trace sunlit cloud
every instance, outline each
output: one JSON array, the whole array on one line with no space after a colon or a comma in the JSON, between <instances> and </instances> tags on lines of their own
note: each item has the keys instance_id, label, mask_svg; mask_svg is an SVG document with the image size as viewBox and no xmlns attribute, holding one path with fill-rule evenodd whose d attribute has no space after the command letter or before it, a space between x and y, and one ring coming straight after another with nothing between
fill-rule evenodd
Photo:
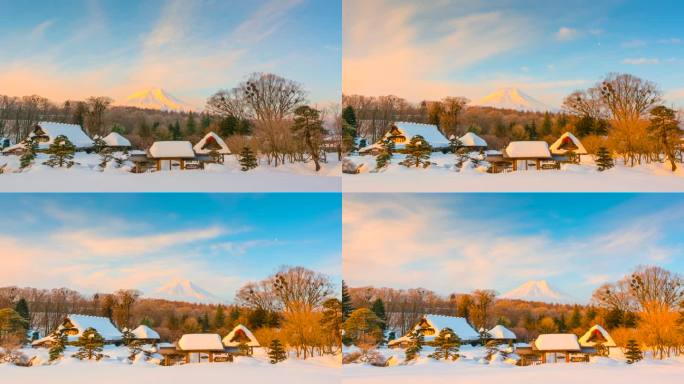
<instances>
[{"instance_id":1,"label":"sunlit cloud","mask_svg":"<svg viewBox=\"0 0 684 384\"><path fill-rule=\"evenodd\" d=\"M570 41L575 39L580 36L580 33L576 29L567 27L562 27L555 33L555 38L560 41Z\"/></svg>"}]
</instances>

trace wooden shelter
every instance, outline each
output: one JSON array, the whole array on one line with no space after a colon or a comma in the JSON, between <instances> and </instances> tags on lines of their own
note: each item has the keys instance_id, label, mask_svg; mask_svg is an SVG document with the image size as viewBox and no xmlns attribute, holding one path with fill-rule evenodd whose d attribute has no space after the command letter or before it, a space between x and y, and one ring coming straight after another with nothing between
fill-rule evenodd
<instances>
[{"instance_id":1,"label":"wooden shelter","mask_svg":"<svg viewBox=\"0 0 684 384\"><path fill-rule=\"evenodd\" d=\"M106 143L107 147L112 148L118 150L126 150L131 148L131 144L129 140L120 134L116 132L111 132L106 136L101 139Z\"/></svg>"},{"instance_id":2,"label":"wooden shelter","mask_svg":"<svg viewBox=\"0 0 684 384\"><path fill-rule=\"evenodd\" d=\"M511 162L513 171L521 169L527 170L529 169L530 161L533 161L536 169L541 171L543 162L552 162L551 167L545 166L544 169L551 168L557 168L547 143L543 141L514 141L509 143L507 147L502 151L503 158Z\"/></svg>"},{"instance_id":3,"label":"wooden shelter","mask_svg":"<svg viewBox=\"0 0 684 384\"><path fill-rule=\"evenodd\" d=\"M223 338L222 343L228 350L233 351L238 351L241 345L243 345L249 348L249 354L252 355L254 347L260 347L260 344L252 332L248 328L241 324L238 324L230 333Z\"/></svg>"},{"instance_id":4,"label":"wooden shelter","mask_svg":"<svg viewBox=\"0 0 684 384\"><path fill-rule=\"evenodd\" d=\"M483 150L487 149L488 145L486 141L476 134L472 132L468 132L459 138L462 148L465 148L469 150Z\"/></svg>"},{"instance_id":5,"label":"wooden shelter","mask_svg":"<svg viewBox=\"0 0 684 384\"><path fill-rule=\"evenodd\" d=\"M568 363L571 362L587 362L589 355L594 350L591 348L582 348L579 343L577 336L574 334L540 334L532 344L532 349L538 353L541 358L541 363L564 361Z\"/></svg>"},{"instance_id":6,"label":"wooden shelter","mask_svg":"<svg viewBox=\"0 0 684 384\"><path fill-rule=\"evenodd\" d=\"M514 332L513 332L504 326L499 324L489 330L486 330L487 336L490 340L494 340L502 343L515 342L517 338Z\"/></svg>"},{"instance_id":7,"label":"wooden shelter","mask_svg":"<svg viewBox=\"0 0 684 384\"><path fill-rule=\"evenodd\" d=\"M151 328L143 324L142 324L130 332L135 336L135 339L144 343L149 344L156 344L160 339L159 334Z\"/></svg>"},{"instance_id":8,"label":"wooden shelter","mask_svg":"<svg viewBox=\"0 0 684 384\"><path fill-rule=\"evenodd\" d=\"M579 162L582 155L588 155L587 151L579 139L570 132L566 132L549 147L551 154L556 158L560 158L567 162Z\"/></svg>"},{"instance_id":9,"label":"wooden shelter","mask_svg":"<svg viewBox=\"0 0 684 384\"><path fill-rule=\"evenodd\" d=\"M579 343L582 348L593 348L597 354L603 353L599 349L605 348L605 354L609 355L612 349L617 348L617 345L609 333L604 328L599 325L594 325L582 336L579 339Z\"/></svg>"},{"instance_id":10,"label":"wooden shelter","mask_svg":"<svg viewBox=\"0 0 684 384\"><path fill-rule=\"evenodd\" d=\"M230 155L231 153L230 149L224 141L220 136L213 132L208 132L193 148L195 153L199 155L206 155L210 156L214 155L214 154L218 156L218 162L223 164L226 155Z\"/></svg>"},{"instance_id":11,"label":"wooden shelter","mask_svg":"<svg viewBox=\"0 0 684 384\"><path fill-rule=\"evenodd\" d=\"M215 354L224 354L225 350L219 334L184 334L177 343L176 348L177 352L183 354L186 364L191 362L191 355L196 354L198 355L200 362L203 355L208 355L208 361L213 363Z\"/></svg>"}]
</instances>

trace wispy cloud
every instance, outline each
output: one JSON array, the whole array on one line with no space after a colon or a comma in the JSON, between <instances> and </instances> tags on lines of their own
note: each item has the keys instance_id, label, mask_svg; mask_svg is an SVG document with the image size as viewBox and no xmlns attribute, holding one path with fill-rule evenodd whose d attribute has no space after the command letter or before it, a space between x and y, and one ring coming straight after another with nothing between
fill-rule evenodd
<instances>
[{"instance_id":1,"label":"wispy cloud","mask_svg":"<svg viewBox=\"0 0 684 384\"><path fill-rule=\"evenodd\" d=\"M682 44L682 39L678 38L668 38L666 39L662 39L658 40L658 44L669 45L677 45Z\"/></svg>"},{"instance_id":2,"label":"wispy cloud","mask_svg":"<svg viewBox=\"0 0 684 384\"><path fill-rule=\"evenodd\" d=\"M37 25L31 30L30 35L33 39L37 39L41 38L45 34L46 30L50 28L55 23L55 19L51 19L42 22Z\"/></svg>"},{"instance_id":3,"label":"wispy cloud","mask_svg":"<svg viewBox=\"0 0 684 384\"><path fill-rule=\"evenodd\" d=\"M575 39L579 37L580 36L580 32L576 29L568 27L562 27L555 33L555 38L560 41L570 41Z\"/></svg>"},{"instance_id":4,"label":"wispy cloud","mask_svg":"<svg viewBox=\"0 0 684 384\"><path fill-rule=\"evenodd\" d=\"M643 47L647 45L648 44L644 41L640 39L636 39L627 41L621 43L621 47L626 48L632 48Z\"/></svg>"},{"instance_id":5,"label":"wispy cloud","mask_svg":"<svg viewBox=\"0 0 684 384\"><path fill-rule=\"evenodd\" d=\"M301 4L304 0L269 0L258 8L249 18L241 23L233 32L232 37L239 42L243 44L254 43L261 41L275 32L282 26L285 21L285 17L292 9Z\"/></svg>"},{"instance_id":6,"label":"wispy cloud","mask_svg":"<svg viewBox=\"0 0 684 384\"><path fill-rule=\"evenodd\" d=\"M623 64L636 65L653 65L658 64L660 63L660 59L656 58L652 58L641 57L637 58L628 58L623 60L622 62Z\"/></svg>"}]
</instances>

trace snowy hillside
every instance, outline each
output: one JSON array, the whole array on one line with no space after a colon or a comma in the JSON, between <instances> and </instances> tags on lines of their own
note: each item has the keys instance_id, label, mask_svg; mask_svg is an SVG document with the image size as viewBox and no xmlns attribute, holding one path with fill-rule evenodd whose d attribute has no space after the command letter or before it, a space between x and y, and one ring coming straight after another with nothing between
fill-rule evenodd
<instances>
[{"instance_id":1,"label":"snowy hillside","mask_svg":"<svg viewBox=\"0 0 684 384\"><path fill-rule=\"evenodd\" d=\"M523 284L518 287L499 296L500 299L515 299L520 300L553 303L572 303L573 301L569 296L554 289L544 280L532 280Z\"/></svg>"},{"instance_id":2,"label":"snowy hillside","mask_svg":"<svg viewBox=\"0 0 684 384\"><path fill-rule=\"evenodd\" d=\"M501 88L488 95L474 104L476 105L504 109L510 109L522 111L537 111L541 112L553 109L516 88Z\"/></svg>"},{"instance_id":3,"label":"snowy hillside","mask_svg":"<svg viewBox=\"0 0 684 384\"><path fill-rule=\"evenodd\" d=\"M158 289L150 296L154 298L158 298L173 301L180 301L196 303L213 304L221 303L223 301L220 298L186 279L174 279Z\"/></svg>"},{"instance_id":4,"label":"snowy hillside","mask_svg":"<svg viewBox=\"0 0 684 384\"><path fill-rule=\"evenodd\" d=\"M125 106L130 106L145 109L153 109L165 111L172 111L179 112L193 110L190 106L170 94L161 88L151 88L137 91L128 97L124 103Z\"/></svg>"}]
</instances>

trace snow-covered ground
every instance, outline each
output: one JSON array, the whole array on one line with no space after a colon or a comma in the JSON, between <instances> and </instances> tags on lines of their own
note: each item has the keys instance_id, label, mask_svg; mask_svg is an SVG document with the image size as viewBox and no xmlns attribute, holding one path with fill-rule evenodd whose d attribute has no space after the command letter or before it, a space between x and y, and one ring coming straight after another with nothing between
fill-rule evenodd
<instances>
[{"instance_id":1,"label":"snow-covered ground","mask_svg":"<svg viewBox=\"0 0 684 384\"><path fill-rule=\"evenodd\" d=\"M351 156L347 158L357 164L364 164L359 174L342 174L342 192L546 192L677 192L684 191L684 165L680 164L679 169L673 174L665 163L654 163L633 167L626 167L618 160L614 168L603 172L599 172L590 156L583 156L582 164L563 164L560 170L532 170L493 174L486 173L484 167L471 167L467 163L458 173L454 169L455 156L451 154L434 153L430 159L434 164L427 168L407 168L398 164L404 157L400 154L395 154L389 167L379 172L374 172L375 160L373 156Z\"/></svg>"},{"instance_id":2,"label":"snow-covered ground","mask_svg":"<svg viewBox=\"0 0 684 384\"><path fill-rule=\"evenodd\" d=\"M340 357L327 356L304 360L290 359L275 365L269 363L264 351L255 349L255 357L238 357L233 363L195 363L165 367L141 359L131 363L126 358L128 349L124 347L108 347L103 351L108 357L98 362L92 361L82 361L68 356L53 364L28 367L19 367L7 364L0 364L0 383L21 383L25 384L46 383L90 384L95 383L109 384L132 383L167 383L171 384L235 382L244 383L271 383L276 382L304 384L332 383L340 381ZM38 355L42 359L47 360L47 349L27 349L23 351L28 355ZM72 354L75 349L70 347L66 354Z\"/></svg>"},{"instance_id":3,"label":"snow-covered ground","mask_svg":"<svg viewBox=\"0 0 684 384\"><path fill-rule=\"evenodd\" d=\"M204 170L176 170L135 174L128 171L132 165L126 164L121 168L108 167L104 172L99 169L100 157L95 154L77 153L75 159L78 164L69 169L63 168L52 168L42 164L48 157L40 153L31 168L18 173L19 163L19 156L0 156L0 167L7 164L0 178L0 192L339 192L341 188L341 166L334 154L328 156L329 163L323 163L321 171L315 173L313 163L303 163L287 164L276 167L268 166L263 158L260 167L243 173L235 156L227 156L224 165L208 164Z\"/></svg>"},{"instance_id":4,"label":"snow-covered ground","mask_svg":"<svg viewBox=\"0 0 684 384\"><path fill-rule=\"evenodd\" d=\"M500 361L485 363L481 360L484 348L464 346L461 353L465 356L454 362L436 361L426 356L431 352L424 348L418 361L384 368L360 364L347 364L342 367L343 383L363 384L367 383L380 384L384 383L399 384L419 383L506 384L552 383L557 384L602 384L649 383L668 384L681 383L684 376L684 357L663 361L645 360L629 366L620 358L592 358L590 363L558 363L520 367ZM385 356L396 354L403 363L403 352L399 350L389 350L385 348L380 351Z\"/></svg>"}]
</instances>

